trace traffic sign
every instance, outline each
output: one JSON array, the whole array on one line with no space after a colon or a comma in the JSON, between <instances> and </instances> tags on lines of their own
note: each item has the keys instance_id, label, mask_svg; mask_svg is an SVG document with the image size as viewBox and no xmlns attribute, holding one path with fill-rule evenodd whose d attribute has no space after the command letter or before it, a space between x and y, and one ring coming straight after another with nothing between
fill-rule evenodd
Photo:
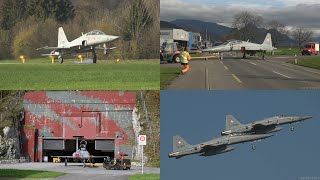
<instances>
[{"instance_id":1,"label":"traffic sign","mask_svg":"<svg viewBox=\"0 0 320 180\"><path fill-rule=\"evenodd\" d=\"M139 135L138 139L139 145L146 145L146 135Z\"/></svg>"}]
</instances>

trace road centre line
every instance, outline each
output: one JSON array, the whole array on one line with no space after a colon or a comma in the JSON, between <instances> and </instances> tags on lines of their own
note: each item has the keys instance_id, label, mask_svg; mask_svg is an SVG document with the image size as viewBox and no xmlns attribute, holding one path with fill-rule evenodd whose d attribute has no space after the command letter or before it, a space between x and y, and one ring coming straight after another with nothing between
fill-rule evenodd
<instances>
[{"instance_id":1,"label":"road centre line","mask_svg":"<svg viewBox=\"0 0 320 180\"><path fill-rule=\"evenodd\" d=\"M288 76L278 72L274 71L272 72L274 73L287 78L292 78Z\"/></svg>"}]
</instances>

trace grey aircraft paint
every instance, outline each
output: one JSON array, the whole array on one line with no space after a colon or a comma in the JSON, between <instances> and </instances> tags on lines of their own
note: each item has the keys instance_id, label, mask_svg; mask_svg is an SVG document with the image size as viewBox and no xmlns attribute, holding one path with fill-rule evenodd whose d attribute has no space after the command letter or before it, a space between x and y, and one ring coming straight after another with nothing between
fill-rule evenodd
<instances>
[{"instance_id":1,"label":"grey aircraft paint","mask_svg":"<svg viewBox=\"0 0 320 180\"><path fill-rule=\"evenodd\" d=\"M184 156L194 154L200 154L200 156L210 156L218 154L225 153L231 151L235 149L234 147L229 147L229 145L236 144L253 141L264 139L273 136L273 134L261 134L257 135L233 135L223 136L216 138L214 138L210 140L199 144L193 145L188 144L185 140L178 135L173 136L173 152L169 154L169 158L174 158L178 159Z\"/></svg>"},{"instance_id":2,"label":"grey aircraft paint","mask_svg":"<svg viewBox=\"0 0 320 180\"><path fill-rule=\"evenodd\" d=\"M247 41L235 40L230 40L223 44L218 46L215 46L211 48L203 49L202 52L220 53L227 52L235 51L242 52L243 54L243 58L246 58L246 54L254 55L257 52L263 52L263 54L262 58L265 59L265 56L266 52L271 52L277 49L278 48L273 47L272 44L271 34L269 33L268 33L265 38L264 42L261 44L252 43ZM220 56L220 58L222 57L224 56Z\"/></svg>"},{"instance_id":3,"label":"grey aircraft paint","mask_svg":"<svg viewBox=\"0 0 320 180\"><path fill-rule=\"evenodd\" d=\"M245 133L246 134L260 134L273 133L282 130L282 128L277 126L281 125L297 123L311 118L313 117L309 116L285 116L283 115L275 116L243 125L235 118L231 115L227 115L226 118L226 130L221 132L222 135L227 135L240 133L241 134ZM294 129L292 126L291 130L293 131Z\"/></svg>"}]
</instances>

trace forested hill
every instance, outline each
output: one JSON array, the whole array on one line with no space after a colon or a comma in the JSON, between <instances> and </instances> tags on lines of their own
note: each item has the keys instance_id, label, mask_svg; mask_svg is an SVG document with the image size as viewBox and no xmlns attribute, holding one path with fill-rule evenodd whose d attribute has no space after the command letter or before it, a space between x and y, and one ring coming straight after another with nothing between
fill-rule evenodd
<instances>
[{"instance_id":1,"label":"forested hill","mask_svg":"<svg viewBox=\"0 0 320 180\"><path fill-rule=\"evenodd\" d=\"M0 40L1 44L0 59L17 58L22 54L31 57L38 57L42 54L34 49L45 46L56 46L57 42L57 33L59 26L63 27L69 41L80 36L83 33L97 29L111 35L121 36L123 38L107 45L111 47L116 46L117 48L110 53L108 58L133 59L143 59L156 58L159 49L158 44L159 41L160 1L156 0L151 1L147 0L51 0L0 0ZM140 16L143 18L134 18Z\"/></svg>"}]
</instances>

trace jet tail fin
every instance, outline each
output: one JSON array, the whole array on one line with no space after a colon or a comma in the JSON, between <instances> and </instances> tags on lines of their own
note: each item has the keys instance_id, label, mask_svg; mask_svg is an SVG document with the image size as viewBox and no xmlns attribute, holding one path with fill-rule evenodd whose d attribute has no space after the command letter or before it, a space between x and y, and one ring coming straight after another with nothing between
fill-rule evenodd
<instances>
[{"instance_id":1,"label":"jet tail fin","mask_svg":"<svg viewBox=\"0 0 320 180\"><path fill-rule=\"evenodd\" d=\"M70 42L68 41L66 36L62 27L60 27L58 31L58 47L63 47L64 46L68 43Z\"/></svg>"},{"instance_id":2,"label":"jet tail fin","mask_svg":"<svg viewBox=\"0 0 320 180\"><path fill-rule=\"evenodd\" d=\"M242 125L236 118L231 115L227 115L226 118L226 130L229 130L234 128L238 126L242 126Z\"/></svg>"},{"instance_id":3,"label":"jet tail fin","mask_svg":"<svg viewBox=\"0 0 320 180\"><path fill-rule=\"evenodd\" d=\"M176 136L173 136L173 151L178 151L182 149L189 148L187 147L192 146L186 142L183 138L178 135L174 135Z\"/></svg>"},{"instance_id":4,"label":"jet tail fin","mask_svg":"<svg viewBox=\"0 0 320 180\"><path fill-rule=\"evenodd\" d=\"M262 44L265 45L272 46L272 41L270 32L269 34L268 32L265 38L265 39Z\"/></svg>"}]
</instances>

